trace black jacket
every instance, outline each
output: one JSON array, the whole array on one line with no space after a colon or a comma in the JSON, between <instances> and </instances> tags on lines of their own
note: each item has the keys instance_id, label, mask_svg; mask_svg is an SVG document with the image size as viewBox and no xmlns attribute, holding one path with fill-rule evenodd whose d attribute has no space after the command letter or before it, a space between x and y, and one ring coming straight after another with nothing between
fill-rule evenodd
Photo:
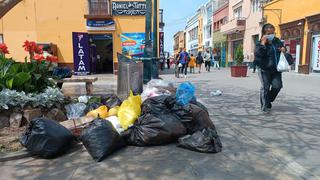
<instances>
[{"instance_id":1,"label":"black jacket","mask_svg":"<svg viewBox=\"0 0 320 180\"><path fill-rule=\"evenodd\" d=\"M277 70L277 65L279 61L280 58L281 48L284 47L280 39L276 38L275 38L272 43L272 44L267 43L266 45L262 45L260 42L256 45L255 54L255 64L265 71L276 72Z\"/></svg>"},{"instance_id":2,"label":"black jacket","mask_svg":"<svg viewBox=\"0 0 320 180\"><path fill-rule=\"evenodd\" d=\"M196 64L202 64L204 61L203 57L200 55L199 54L196 58Z\"/></svg>"}]
</instances>

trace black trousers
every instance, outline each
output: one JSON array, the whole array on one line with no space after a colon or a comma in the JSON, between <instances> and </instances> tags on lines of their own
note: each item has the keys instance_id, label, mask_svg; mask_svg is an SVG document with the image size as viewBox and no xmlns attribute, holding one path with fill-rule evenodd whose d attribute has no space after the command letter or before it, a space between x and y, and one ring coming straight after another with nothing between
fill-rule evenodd
<instances>
[{"instance_id":1,"label":"black trousers","mask_svg":"<svg viewBox=\"0 0 320 180\"><path fill-rule=\"evenodd\" d=\"M261 106L262 110L265 110L272 107L271 104L271 103L275 101L276 98L283 86L282 79L282 74L278 72L271 72L260 70L259 71L259 77L261 82L260 97Z\"/></svg>"},{"instance_id":2,"label":"black trousers","mask_svg":"<svg viewBox=\"0 0 320 180\"><path fill-rule=\"evenodd\" d=\"M211 66L211 62L209 61L205 61L205 66L207 71L210 71Z\"/></svg>"}]
</instances>

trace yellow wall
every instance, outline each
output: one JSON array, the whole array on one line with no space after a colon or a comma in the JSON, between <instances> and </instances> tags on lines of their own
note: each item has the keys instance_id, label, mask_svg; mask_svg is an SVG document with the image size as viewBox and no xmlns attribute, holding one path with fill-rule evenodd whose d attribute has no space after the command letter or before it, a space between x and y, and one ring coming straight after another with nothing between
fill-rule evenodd
<instances>
[{"instance_id":1,"label":"yellow wall","mask_svg":"<svg viewBox=\"0 0 320 180\"><path fill-rule=\"evenodd\" d=\"M198 32L198 42L199 46L198 48L198 52L202 52L204 51L203 46L203 19L202 15L200 15L198 21L199 21Z\"/></svg>"},{"instance_id":2,"label":"yellow wall","mask_svg":"<svg viewBox=\"0 0 320 180\"><path fill-rule=\"evenodd\" d=\"M87 32L86 25L86 20L84 16L87 12L87 0L24 0L18 4L5 15L0 21L0 34L3 31L5 42L8 46L11 53L10 56L22 62L27 55L22 46L25 40L35 41L39 43L46 42L50 42L56 44L58 48L58 57L60 63L73 63L72 32ZM121 40L121 33L145 32L145 16L112 16L116 24L116 31L111 31L95 32L94 34L104 33L105 34L110 33L113 35L114 53L113 52L114 61L117 62L117 52L122 53ZM127 0L116 0L119 1L129 1ZM142 0L134 0L137 1L144 1ZM159 6L159 0L158 1L158 8ZM3 21L3 27L1 21ZM159 30L159 22L158 25Z\"/></svg>"},{"instance_id":3,"label":"yellow wall","mask_svg":"<svg viewBox=\"0 0 320 180\"><path fill-rule=\"evenodd\" d=\"M12 9L2 18L3 22L3 29L4 41L9 48L10 53L7 57L12 57L22 62L27 55L27 54L22 47L24 41L28 39L29 40L36 40L37 38L35 26L36 22L35 19L35 15L34 6L35 0L25 0L18 4Z\"/></svg>"},{"instance_id":4,"label":"yellow wall","mask_svg":"<svg viewBox=\"0 0 320 180\"><path fill-rule=\"evenodd\" d=\"M0 34L4 33L3 32L3 21L4 20L0 19Z\"/></svg>"},{"instance_id":5,"label":"yellow wall","mask_svg":"<svg viewBox=\"0 0 320 180\"><path fill-rule=\"evenodd\" d=\"M286 23L305 18L305 17L317 14L319 14L320 12L319 0L310 0L306 1L300 0L277 0L270 3L266 6L265 7L264 15L267 16L267 21L270 23L274 24L276 27L276 31L277 35L280 35L280 29L279 24L281 24ZM307 37L306 32L308 28L307 22L306 21L305 29L304 42L302 58L302 63L305 64L306 62L306 52ZM273 11L269 9L282 9L281 22L277 15L281 12L278 11Z\"/></svg>"}]
</instances>

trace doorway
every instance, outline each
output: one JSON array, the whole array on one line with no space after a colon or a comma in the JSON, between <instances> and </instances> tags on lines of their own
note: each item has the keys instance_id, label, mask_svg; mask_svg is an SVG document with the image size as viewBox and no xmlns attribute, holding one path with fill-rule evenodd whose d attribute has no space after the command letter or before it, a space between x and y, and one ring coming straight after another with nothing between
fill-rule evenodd
<instances>
[{"instance_id":1,"label":"doorway","mask_svg":"<svg viewBox=\"0 0 320 180\"><path fill-rule=\"evenodd\" d=\"M112 34L91 34L89 35L90 53L91 69L93 74L112 74L114 69L113 68L113 39Z\"/></svg>"}]
</instances>

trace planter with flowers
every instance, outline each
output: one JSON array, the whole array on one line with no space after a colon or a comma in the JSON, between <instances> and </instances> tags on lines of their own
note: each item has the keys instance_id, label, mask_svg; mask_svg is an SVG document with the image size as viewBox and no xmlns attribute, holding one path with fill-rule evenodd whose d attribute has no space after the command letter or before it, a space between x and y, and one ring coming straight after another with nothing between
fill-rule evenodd
<instances>
[{"instance_id":1,"label":"planter with flowers","mask_svg":"<svg viewBox=\"0 0 320 180\"><path fill-rule=\"evenodd\" d=\"M24 110L37 109L41 112L35 114L39 114L52 108L59 108L62 112L65 98L59 89L55 89L55 84L49 79L51 76L49 69L53 63L57 62L57 57L53 56L49 56L45 58L42 54L42 47L33 42L25 41L23 46L30 56L25 58L25 62L21 63L15 61L11 58L7 58L5 55L9 54L8 47L4 44L0 44L0 118L4 121L10 117L13 112L24 115ZM9 123L0 122L0 126L6 127Z\"/></svg>"},{"instance_id":2,"label":"planter with flowers","mask_svg":"<svg viewBox=\"0 0 320 180\"><path fill-rule=\"evenodd\" d=\"M244 56L243 53L243 46L241 45L239 45L236 50L235 57L235 61L236 65L231 66L231 76L234 77L247 77L247 73L248 67L247 65L243 65Z\"/></svg>"}]
</instances>

